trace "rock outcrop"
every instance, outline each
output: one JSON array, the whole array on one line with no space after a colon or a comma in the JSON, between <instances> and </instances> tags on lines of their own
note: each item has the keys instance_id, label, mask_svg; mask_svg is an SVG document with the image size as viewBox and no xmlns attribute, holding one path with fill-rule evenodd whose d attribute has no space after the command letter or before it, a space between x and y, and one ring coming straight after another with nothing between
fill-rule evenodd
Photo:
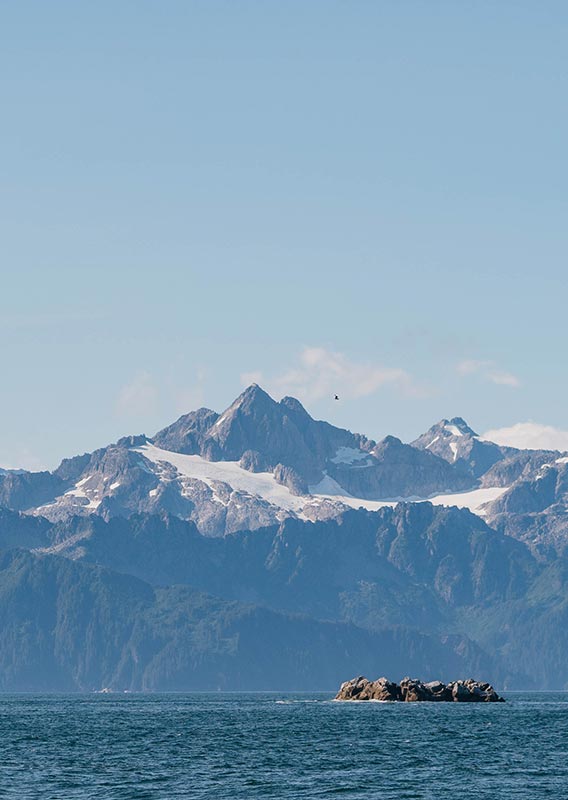
<instances>
[{"instance_id":1,"label":"rock outcrop","mask_svg":"<svg viewBox=\"0 0 568 800\"><path fill-rule=\"evenodd\" d=\"M374 681L370 681L362 675L342 684L335 700L362 700L414 702L428 701L432 702L504 702L504 698L500 697L492 686L488 683L479 682L472 679L460 680L445 684L440 681L434 681L427 683L407 677L398 684L382 677Z\"/></svg>"}]
</instances>

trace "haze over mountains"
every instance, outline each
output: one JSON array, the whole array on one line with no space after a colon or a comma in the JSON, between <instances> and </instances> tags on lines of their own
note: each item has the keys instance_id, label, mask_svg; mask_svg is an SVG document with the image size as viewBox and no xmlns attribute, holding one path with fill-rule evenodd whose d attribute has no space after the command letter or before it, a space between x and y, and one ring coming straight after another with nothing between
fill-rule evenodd
<instances>
[{"instance_id":1,"label":"haze over mountains","mask_svg":"<svg viewBox=\"0 0 568 800\"><path fill-rule=\"evenodd\" d=\"M54 472L0 472L0 615L0 689L268 689L333 689L347 674L363 672L441 678L476 672L500 686L559 688L568 685L567 601L568 456L556 451L518 450L482 440L460 417L441 421L409 445L390 435L379 443L312 418L297 400L288 396L277 402L253 384L222 414L203 408L185 415L152 437L132 435L92 453L65 459Z\"/></svg>"}]
</instances>

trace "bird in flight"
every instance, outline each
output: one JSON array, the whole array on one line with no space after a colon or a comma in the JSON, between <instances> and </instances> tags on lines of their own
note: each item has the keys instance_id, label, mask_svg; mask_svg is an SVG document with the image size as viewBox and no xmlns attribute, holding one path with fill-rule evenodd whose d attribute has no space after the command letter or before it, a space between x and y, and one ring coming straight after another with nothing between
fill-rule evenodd
<instances>
[{"instance_id":1,"label":"bird in flight","mask_svg":"<svg viewBox=\"0 0 568 800\"><path fill-rule=\"evenodd\" d=\"M336 394L335 393L334 398L337 402L339 400L339 396Z\"/></svg>"}]
</instances>

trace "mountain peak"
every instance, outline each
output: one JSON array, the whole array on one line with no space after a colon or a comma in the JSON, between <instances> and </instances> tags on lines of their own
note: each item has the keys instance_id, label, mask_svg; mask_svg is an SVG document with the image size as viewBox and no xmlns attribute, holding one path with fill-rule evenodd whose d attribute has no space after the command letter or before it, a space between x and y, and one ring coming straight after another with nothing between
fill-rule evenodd
<instances>
[{"instance_id":1,"label":"mountain peak","mask_svg":"<svg viewBox=\"0 0 568 800\"><path fill-rule=\"evenodd\" d=\"M267 395L267 394L260 386L260 385L255 382L253 382L244 389L240 396L254 395L258 394Z\"/></svg>"},{"instance_id":2,"label":"mountain peak","mask_svg":"<svg viewBox=\"0 0 568 800\"><path fill-rule=\"evenodd\" d=\"M247 407L259 405L276 405L276 401L256 383L252 383L238 396L225 413L233 409L246 406Z\"/></svg>"},{"instance_id":3,"label":"mountain peak","mask_svg":"<svg viewBox=\"0 0 568 800\"><path fill-rule=\"evenodd\" d=\"M415 440L412 444L420 442L424 439L431 441L433 437L438 437L445 440L451 439L456 437L477 438L478 434L472 429L462 417L457 416L450 419L444 418L430 427L427 431Z\"/></svg>"},{"instance_id":4,"label":"mountain peak","mask_svg":"<svg viewBox=\"0 0 568 800\"><path fill-rule=\"evenodd\" d=\"M281 399L279 405L285 408L287 413L289 412L296 416L311 419L310 415L299 400L291 396L286 396Z\"/></svg>"},{"instance_id":5,"label":"mountain peak","mask_svg":"<svg viewBox=\"0 0 568 800\"><path fill-rule=\"evenodd\" d=\"M477 437L478 435L467 423L462 417L454 417L448 421L444 421L447 431L450 427L456 428L459 432L458 434L450 429L448 432L453 433L453 435L464 435Z\"/></svg>"},{"instance_id":6,"label":"mountain peak","mask_svg":"<svg viewBox=\"0 0 568 800\"><path fill-rule=\"evenodd\" d=\"M385 447L389 446L390 447L394 446L395 447L402 445L402 441L399 438L392 435L388 435L383 438L379 444Z\"/></svg>"}]
</instances>

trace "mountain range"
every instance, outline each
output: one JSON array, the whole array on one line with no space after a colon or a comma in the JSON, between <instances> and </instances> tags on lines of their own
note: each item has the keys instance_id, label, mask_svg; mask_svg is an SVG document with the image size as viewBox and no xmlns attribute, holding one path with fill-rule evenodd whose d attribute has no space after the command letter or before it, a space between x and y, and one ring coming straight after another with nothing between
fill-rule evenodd
<instances>
[{"instance_id":1,"label":"mountain range","mask_svg":"<svg viewBox=\"0 0 568 800\"><path fill-rule=\"evenodd\" d=\"M203 408L185 415L151 437L131 435L94 452L66 459L52 472L1 471L0 477L0 690L48 690L332 689L348 675L364 673L447 679L470 672L503 687L565 688L568 684L567 588L568 548L568 455L556 451L519 450L483 440L461 417L441 421L410 444L389 435L379 442L312 418L296 398L273 399L257 385L251 385L222 414Z\"/></svg>"}]
</instances>

